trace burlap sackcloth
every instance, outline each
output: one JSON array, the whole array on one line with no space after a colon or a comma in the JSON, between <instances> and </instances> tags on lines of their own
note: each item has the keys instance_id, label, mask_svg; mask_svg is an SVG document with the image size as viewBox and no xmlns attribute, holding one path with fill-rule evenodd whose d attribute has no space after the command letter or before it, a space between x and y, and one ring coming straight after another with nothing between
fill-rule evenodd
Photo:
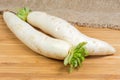
<instances>
[{"instance_id":1,"label":"burlap sackcloth","mask_svg":"<svg viewBox=\"0 0 120 80\"><path fill-rule=\"evenodd\" d=\"M33 10L37 10L44 11L48 13L65 19L66 20L71 21L69 22L75 23L81 26L94 27L105 27L109 28L116 29L120 30L120 0L0 0L0 10L6 10L6 9L10 10L15 11L22 7L28 7L32 9Z\"/></svg>"}]
</instances>

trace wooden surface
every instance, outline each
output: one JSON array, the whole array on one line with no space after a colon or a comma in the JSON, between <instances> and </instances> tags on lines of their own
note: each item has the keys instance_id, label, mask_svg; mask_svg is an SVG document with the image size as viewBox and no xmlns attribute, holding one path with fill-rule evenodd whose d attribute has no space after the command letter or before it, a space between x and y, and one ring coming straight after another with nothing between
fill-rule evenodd
<instances>
[{"instance_id":1,"label":"wooden surface","mask_svg":"<svg viewBox=\"0 0 120 80\"><path fill-rule=\"evenodd\" d=\"M117 30L105 29L89 28L77 27L82 32L89 36L97 38L108 42L115 47L117 51L115 55L98 57L87 57L82 66L77 72L77 70L70 74L67 72L67 68L63 66L63 62L61 61L50 59L42 56L34 52L27 47L20 41L16 38L14 34L8 29L4 22L2 18L2 16L0 16L0 80L101 80L120 79L120 31Z\"/></svg>"}]
</instances>

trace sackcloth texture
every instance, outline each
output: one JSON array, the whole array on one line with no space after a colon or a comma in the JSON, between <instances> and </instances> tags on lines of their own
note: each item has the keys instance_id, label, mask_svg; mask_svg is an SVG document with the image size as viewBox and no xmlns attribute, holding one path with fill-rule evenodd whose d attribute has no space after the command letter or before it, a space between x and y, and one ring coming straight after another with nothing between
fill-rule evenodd
<instances>
[{"instance_id":1,"label":"sackcloth texture","mask_svg":"<svg viewBox=\"0 0 120 80\"><path fill-rule=\"evenodd\" d=\"M33 10L37 10L46 12L52 15L54 15L62 18L72 23L76 24L80 26L87 27L97 27L102 28L100 27L115 29L120 30L120 0L0 0L0 10L10 10L15 12L22 7L28 7Z\"/></svg>"}]
</instances>

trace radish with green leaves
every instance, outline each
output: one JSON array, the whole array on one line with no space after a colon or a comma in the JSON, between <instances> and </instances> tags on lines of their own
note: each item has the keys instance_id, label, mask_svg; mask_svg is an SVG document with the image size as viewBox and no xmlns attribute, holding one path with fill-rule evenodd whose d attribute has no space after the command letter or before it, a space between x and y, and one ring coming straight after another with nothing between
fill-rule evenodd
<instances>
[{"instance_id":1,"label":"radish with green leaves","mask_svg":"<svg viewBox=\"0 0 120 80\"><path fill-rule=\"evenodd\" d=\"M20 16L21 14L19 16L19 17L14 14L14 13L7 11L3 13L3 18L8 27L15 35L18 39L19 39L31 49L36 52L47 57L61 60L64 60L64 65L69 65L70 67L70 71L71 71L75 68L79 67L84 60L85 56L89 55L88 54L88 50L87 52L85 45L87 44L86 42L82 42L75 46L71 46L73 45L63 40L53 38L35 29L30 25L24 21L19 18L20 17L22 17L22 19L27 20L24 17ZM28 12L27 10L29 9L25 8L24 9L24 10ZM26 12L25 13L26 15Z\"/></svg>"},{"instance_id":2,"label":"radish with green leaves","mask_svg":"<svg viewBox=\"0 0 120 80\"><path fill-rule=\"evenodd\" d=\"M17 14L22 13L22 15L20 14L21 16L26 17L27 15L27 21L32 25L38 28L39 28L48 34L49 34L59 39L65 40L66 41L74 45L75 46L82 42L87 42L87 44L85 46L89 53L89 55L107 55L115 53L115 49L109 44L105 42L104 41L89 37L85 35L76 29L76 28L66 21L60 18L53 16L50 15L44 12L36 11L30 12L30 13L26 15L23 13L27 12L23 9L20 10L22 11L17 12L19 13Z\"/></svg>"}]
</instances>

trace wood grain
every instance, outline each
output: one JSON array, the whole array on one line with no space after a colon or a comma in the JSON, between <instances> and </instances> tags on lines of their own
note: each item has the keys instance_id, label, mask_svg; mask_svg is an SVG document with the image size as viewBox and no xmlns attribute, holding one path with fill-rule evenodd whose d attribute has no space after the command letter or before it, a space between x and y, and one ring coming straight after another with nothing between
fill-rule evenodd
<instances>
[{"instance_id":1,"label":"wood grain","mask_svg":"<svg viewBox=\"0 0 120 80\"><path fill-rule=\"evenodd\" d=\"M50 59L40 55L34 52L27 47L20 41L16 38L14 34L8 29L3 20L1 14L0 16L0 80L103 80L120 79L120 37L120 31L116 30L97 28L90 28L80 27L76 26L80 31L89 36L100 39L106 41L116 48L117 51L115 55L106 56L96 57L87 57L82 66L79 70L75 70L73 73L69 74L66 67L65 68L62 61L61 61Z\"/></svg>"}]
</instances>

